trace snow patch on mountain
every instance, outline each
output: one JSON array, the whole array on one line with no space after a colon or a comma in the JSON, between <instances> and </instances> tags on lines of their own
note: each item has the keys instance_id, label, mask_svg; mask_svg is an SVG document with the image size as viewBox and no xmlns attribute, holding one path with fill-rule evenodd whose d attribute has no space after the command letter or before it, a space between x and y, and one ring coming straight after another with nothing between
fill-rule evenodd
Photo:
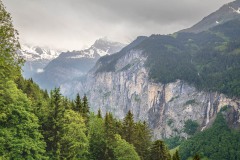
<instances>
[{"instance_id":1,"label":"snow patch on mountain","mask_svg":"<svg viewBox=\"0 0 240 160\"><path fill-rule=\"evenodd\" d=\"M49 48L44 47L43 49L43 47L33 46L25 44L24 43L21 47L21 50L19 51L19 55L22 57L27 61L45 60L50 60L54 59L59 56L59 54L62 52L58 50L54 50Z\"/></svg>"},{"instance_id":2,"label":"snow patch on mountain","mask_svg":"<svg viewBox=\"0 0 240 160\"><path fill-rule=\"evenodd\" d=\"M125 46L124 44L117 42L113 42L109 40L105 39L107 38L103 38L95 41L95 42L92 46L87 49L79 51L70 51L64 52L60 54L59 58L75 59L88 58L93 59L97 59L103 56L112 54L117 52Z\"/></svg>"}]
</instances>

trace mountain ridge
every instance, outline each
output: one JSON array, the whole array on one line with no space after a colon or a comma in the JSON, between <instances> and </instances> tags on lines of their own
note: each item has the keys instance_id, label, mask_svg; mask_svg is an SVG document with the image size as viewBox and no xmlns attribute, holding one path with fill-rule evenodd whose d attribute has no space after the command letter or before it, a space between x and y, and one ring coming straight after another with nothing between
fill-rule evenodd
<instances>
[{"instance_id":1,"label":"mountain ridge","mask_svg":"<svg viewBox=\"0 0 240 160\"><path fill-rule=\"evenodd\" d=\"M87 49L79 51L74 51L62 52L58 57L54 59L50 62L48 64L43 70L45 70L41 73L37 74L33 77L34 80L40 84L40 86L46 89L53 89L53 87L57 87L61 85L61 83L68 81L70 81L76 78L80 79L94 66L96 62L101 56L106 55L112 54L118 51L125 45L118 42L113 42L106 39L99 39L95 41L95 42L92 46Z\"/></svg>"},{"instance_id":2,"label":"mountain ridge","mask_svg":"<svg viewBox=\"0 0 240 160\"><path fill-rule=\"evenodd\" d=\"M170 35L153 35L143 38L137 45L131 46L127 46L118 53L100 58L93 69L89 72L86 79L82 81L78 80L72 82L72 84L64 83L61 86L65 95L73 95L77 93L87 94L91 103L92 108L96 113L99 108L104 112L111 112L117 117L121 119L130 110L134 113L136 120L143 120L147 121L153 130L155 138L169 138L178 135L186 138L190 136L183 132L184 123L189 120L199 123L199 131L209 127L216 117L217 113L225 106L232 106L233 110L230 114L235 115L234 123L236 124L236 128L240 128L240 102L239 95L240 81L239 77L240 59L239 40L238 36L240 33L240 22L237 18L218 25L198 33L184 32L180 32Z\"/></svg>"},{"instance_id":3,"label":"mountain ridge","mask_svg":"<svg viewBox=\"0 0 240 160\"><path fill-rule=\"evenodd\" d=\"M237 1L230 2L224 5L216 11L205 17L202 20L191 27L180 31L178 32L187 32L198 33L202 31L207 30L213 27L231 20L236 19L240 19L240 2L239 0L235 0Z\"/></svg>"}]
</instances>

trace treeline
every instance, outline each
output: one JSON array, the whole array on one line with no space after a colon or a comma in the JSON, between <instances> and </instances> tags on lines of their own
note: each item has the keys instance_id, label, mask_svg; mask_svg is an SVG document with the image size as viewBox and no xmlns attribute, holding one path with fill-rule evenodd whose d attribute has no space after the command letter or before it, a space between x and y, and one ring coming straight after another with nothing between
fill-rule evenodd
<instances>
[{"instance_id":1,"label":"treeline","mask_svg":"<svg viewBox=\"0 0 240 160\"><path fill-rule=\"evenodd\" d=\"M58 160L63 159L103 159L107 160L114 159L124 160L129 159L156 159L160 156L167 160L171 158L167 149L162 141L157 141L152 144L150 130L145 122L134 122L132 113L129 111L123 121L116 120L110 112L103 117L100 111L95 115L89 111L88 100L86 96L82 97L78 94L75 100L71 100L61 95L59 87L49 92L41 90L31 79L25 80L21 75L21 67L24 61L16 54L20 47L17 37L18 33L13 27L10 15L6 11L1 1L0 2L0 76L1 74L0 83L0 159L54 159Z\"/></svg>"},{"instance_id":2,"label":"treeline","mask_svg":"<svg viewBox=\"0 0 240 160\"><path fill-rule=\"evenodd\" d=\"M197 89L213 92L217 91L226 95L240 97L240 39L238 35L240 34L240 20L233 20L217 26L209 30L197 34L193 33L176 33L172 35L153 35L140 41L133 46L131 44L119 53L101 58L99 61L100 66L97 72L114 72L117 61L131 50L142 50L147 58L145 65L149 70L149 78L154 81L164 83L164 84L174 82L179 79L194 85Z\"/></svg>"},{"instance_id":3,"label":"treeline","mask_svg":"<svg viewBox=\"0 0 240 160\"><path fill-rule=\"evenodd\" d=\"M209 92L217 91L226 95L240 97L240 38L237 36L240 32L240 20L234 20L218 26L209 31L205 31L197 34L189 33L178 33L174 35L163 36L161 35L152 35L138 47L146 52L147 59L146 65L149 69L149 77L157 82L166 83L175 82L178 78L196 86L200 90L211 91Z\"/></svg>"},{"instance_id":4,"label":"treeline","mask_svg":"<svg viewBox=\"0 0 240 160\"><path fill-rule=\"evenodd\" d=\"M46 91L41 90L31 79L26 80L21 77L13 81L8 82L5 88L7 92L3 94L4 98L1 97L1 101L5 101L6 107L2 107L0 139L1 146L0 151L0 158L5 159L77 159L86 160L90 159L95 160L103 159L110 160L119 159L126 160L130 159L137 160L158 160L159 158L164 160L179 159L178 151L172 158L163 141L159 140L152 142L152 134L146 122L134 122L133 114L129 111L122 121L114 118L112 114L107 112L103 117L99 109L98 114L90 113L88 104L88 100L86 96L81 98L78 93L74 100L70 100L61 95L59 87L50 92L50 96ZM15 99L12 101L9 99Z\"/></svg>"},{"instance_id":5,"label":"treeline","mask_svg":"<svg viewBox=\"0 0 240 160\"><path fill-rule=\"evenodd\" d=\"M17 32L13 27L10 16L6 11L0 0L0 77L0 159L50 159L61 160L65 159L96 160L159 160L179 160L180 158L177 150L171 157L169 150L162 140L152 141L151 132L146 122L135 122L133 115L130 110L122 121L114 118L112 114L108 112L102 116L100 109L96 115L89 110L88 100L86 96L81 97L78 93L75 99L71 100L61 95L59 88L55 88L50 94L46 91L41 90L38 85L33 82L32 79L26 80L21 76L21 67L24 61L19 57L16 54L20 47L18 41ZM226 159L239 159L239 136L239 132L234 132L228 129L220 116L216 121L213 128L198 134L188 141L184 142L180 147L180 154L184 159L197 153L201 155L211 157L211 159L220 159L221 155ZM196 125L190 121L187 132L195 134ZM194 160L200 159L200 155L195 155ZM205 138L212 134L212 138ZM170 46L166 46L170 49L175 49ZM204 139L208 140L207 143Z\"/></svg>"},{"instance_id":6,"label":"treeline","mask_svg":"<svg viewBox=\"0 0 240 160\"><path fill-rule=\"evenodd\" d=\"M214 123L211 128L204 130L206 131L200 132L198 133L191 138L181 143L179 151L182 159L187 159L187 158L192 156L196 153L197 153L202 157L206 157L212 160L225 160L227 159L232 160L236 160L240 159L240 136L239 131L233 130L229 128L223 115L225 113L219 113Z\"/></svg>"}]
</instances>

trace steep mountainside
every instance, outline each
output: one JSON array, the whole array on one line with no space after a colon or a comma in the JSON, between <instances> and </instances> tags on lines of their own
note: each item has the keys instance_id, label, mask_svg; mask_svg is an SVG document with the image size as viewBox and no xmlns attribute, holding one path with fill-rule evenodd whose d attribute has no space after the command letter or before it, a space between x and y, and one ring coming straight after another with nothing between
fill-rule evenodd
<instances>
[{"instance_id":1,"label":"steep mountainside","mask_svg":"<svg viewBox=\"0 0 240 160\"><path fill-rule=\"evenodd\" d=\"M240 34L240 22L237 18L216 26L203 32L197 33L179 33L171 35L153 35L149 37L141 37L117 53L112 55L100 58L95 66L84 80L80 81L78 80L71 83L65 83L61 86L65 94L70 96L78 92L87 94L93 110L96 111L101 108L103 112L110 111L118 117L122 119L129 109L134 113L136 120L147 120L154 131L155 138L169 138L177 135L188 136L184 131L184 125L187 120L196 121L199 125L198 131L203 130L211 125L220 109L225 106L231 106L231 113L229 113L228 121L231 121L232 128L240 128L240 40L238 35Z\"/></svg>"},{"instance_id":2,"label":"steep mountainside","mask_svg":"<svg viewBox=\"0 0 240 160\"><path fill-rule=\"evenodd\" d=\"M227 4L226 4L220 8L220 9L206 17L201 21L190 28L186 29L185 29L179 32L189 32L198 33L205 30L209 29L220 24L222 24L228 21L235 19L240 19L240 1L238 0L235 1Z\"/></svg>"},{"instance_id":3,"label":"steep mountainside","mask_svg":"<svg viewBox=\"0 0 240 160\"><path fill-rule=\"evenodd\" d=\"M152 82L148 76L148 70L143 66L146 59L141 50L131 50L116 63L116 72L110 72L92 73L88 75L88 77L84 83L77 81L72 84L66 84L62 86L63 89L74 92L87 93L92 108L96 113L99 108L104 112L111 111L119 118L123 118L129 109L134 113L136 120L145 120L149 122L151 128L153 128L155 138L167 138L178 135L187 136L183 131L184 122L190 119L198 122L200 126L199 130L206 128L215 117L217 113L223 106L228 105L234 106L234 113L236 116L233 123L238 127L239 123L240 123L239 118L240 101L236 99L237 100L230 99L223 95L215 92L200 92L194 87L185 82L178 80L176 82L165 84Z\"/></svg>"},{"instance_id":4,"label":"steep mountainside","mask_svg":"<svg viewBox=\"0 0 240 160\"><path fill-rule=\"evenodd\" d=\"M51 89L54 87L58 87L59 86L63 83L68 81L70 84L72 80L76 79L82 79L86 74L95 64L98 59L102 56L111 54L117 52L125 46L121 43L108 41L107 39L98 39L90 48L80 51L64 52L62 53L56 58L49 63L44 69L42 73L36 74L33 78L42 88Z\"/></svg>"},{"instance_id":5,"label":"steep mountainside","mask_svg":"<svg viewBox=\"0 0 240 160\"><path fill-rule=\"evenodd\" d=\"M26 61L22 69L23 69L23 75L25 78L29 78L38 73L42 72L44 67L52 60L58 56L58 55L62 52L58 50L54 50L47 48L45 48L34 46L24 44L24 45L21 46L21 50L17 53Z\"/></svg>"}]
</instances>

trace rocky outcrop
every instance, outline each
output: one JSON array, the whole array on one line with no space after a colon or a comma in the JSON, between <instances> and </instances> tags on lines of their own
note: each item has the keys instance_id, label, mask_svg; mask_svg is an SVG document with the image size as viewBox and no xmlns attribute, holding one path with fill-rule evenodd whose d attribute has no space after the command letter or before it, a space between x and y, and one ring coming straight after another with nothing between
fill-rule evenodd
<instances>
[{"instance_id":1,"label":"rocky outcrop","mask_svg":"<svg viewBox=\"0 0 240 160\"><path fill-rule=\"evenodd\" d=\"M199 130L203 130L210 125L223 106L232 106L228 116L230 122L236 124L233 126L238 127L240 123L240 103L239 99L231 99L222 94L199 91L194 87L182 81L178 80L176 82L167 84L155 83L148 79L148 70L143 66L146 59L140 50L131 50L124 56L118 60L115 68L115 72L107 72L95 73L98 67L97 67L89 73L85 81L76 81L71 84L64 83L61 87L65 95L73 94L78 92L88 94L91 109L96 112L100 108L103 112L110 111L117 117L122 119L130 109L133 113L136 120L143 120L147 121L154 132L154 138L168 138L175 135L188 136L183 132L184 122L189 119L199 122L200 127Z\"/></svg>"}]
</instances>

